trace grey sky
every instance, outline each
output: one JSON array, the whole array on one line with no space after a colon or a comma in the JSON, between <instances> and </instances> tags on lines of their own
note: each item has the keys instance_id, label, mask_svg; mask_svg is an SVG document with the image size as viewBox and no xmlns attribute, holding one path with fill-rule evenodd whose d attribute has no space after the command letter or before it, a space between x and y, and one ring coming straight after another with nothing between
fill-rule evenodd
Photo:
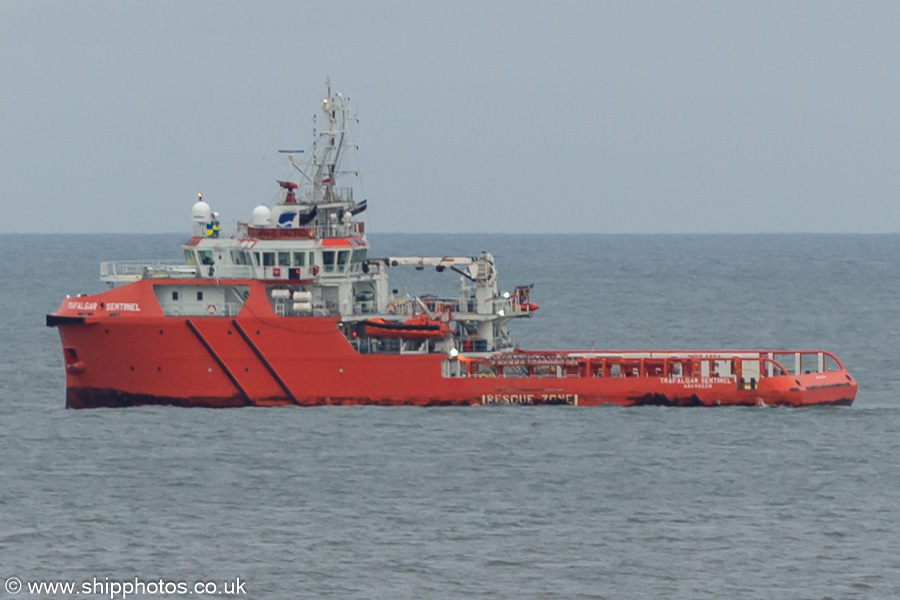
<instances>
[{"instance_id":1,"label":"grey sky","mask_svg":"<svg viewBox=\"0 0 900 600\"><path fill-rule=\"evenodd\" d=\"M516 1L380 2L61 1L1 0L0 19L0 232L186 232L197 190L226 220L249 220L253 206L274 200L277 179L292 175L278 148L308 146L325 76L357 106L361 120L355 131L370 232L897 232L900 226L900 2L532 2Z\"/></svg>"}]
</instances>

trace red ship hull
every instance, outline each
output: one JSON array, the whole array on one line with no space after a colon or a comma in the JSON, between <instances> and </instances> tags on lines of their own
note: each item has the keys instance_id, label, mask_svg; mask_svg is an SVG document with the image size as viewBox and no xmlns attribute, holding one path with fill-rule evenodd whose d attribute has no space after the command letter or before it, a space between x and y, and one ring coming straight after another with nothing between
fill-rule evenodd
<instances>
[{"instance_id":1,"label":"red ship hull","mask_svg":"<svg viewBox=\"0 0 900 600\"><path fill-rule=\"evenodd\" d=\"M443 353L365 354L357 351L340 327L340 317L284 317L276 315L264 297L262 281L242 281L252 292L236 316L164 316L155 299L150 281L140 281L100 294L64 300L58 312L47 316L47 325L59 328L66 368L66 407L77 408L165 405L212 407L369 404L434 406L439 405L530 404L709 406L732 405L851 405L858 385L842 366L821 372L757 377L747 383L735 373L723 377L701 372L699 363L741 352L745 365L749 351L680 352L678 360L649 351L642 353L590 352L506 353L492 372L477 371L491 360L486 355L449 357ZM768 356L761 350L755 359L764 374ZM549 357L563 366L534 368ZM511 376L508 364L518 364L519 372ZM670 369L677 361L679 372L673 376ZM456 370L448 377L448 363Z\"/></svg>"}]
</instances>

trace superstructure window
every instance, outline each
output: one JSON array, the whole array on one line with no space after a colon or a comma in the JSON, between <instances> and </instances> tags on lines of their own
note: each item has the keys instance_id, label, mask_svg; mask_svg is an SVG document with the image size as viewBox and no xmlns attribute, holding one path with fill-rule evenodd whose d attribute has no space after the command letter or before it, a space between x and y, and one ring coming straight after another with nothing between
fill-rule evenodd
<instances>
[{"instance_id":1,"label":"superstructure window","mask_svg":"<svg viewBox=\"0 0 900 600\"><path fill-rule=\"evenodd\" d=\"M203 291L197 291L196 296L197 294L197 301L202 301L203 299Z\"/></svg>"},{"instance_id":2,"label":"superstructure window","mask_svg":"<svg viewBox=\"0 0 900 600\"><path fill-rule=\"evenodd\" d=\"M173 291L172 294L172 300L175 301L179 300L179 292L177 291Z\"/></svg>"},{"instance_id":3,"label":"superstructure window","mask_svg":"<svg viewBox=\"0 0 900 600\"><path fill-rule=\"evenodd\" d=\"M263 252L263 266L275 266L275 252Z\"/></svg>"},{"instance_id":4,"label":"superstructure window","mask_svg":"<svg viewBox=\"0 0 900 600\"><path fill-rule=\"evenodd\" d=\"M193 251L194 250L185 249L184 252L185 261L187 265L197 265L197 260Z\"/></svg>"},{"instance_id":5,"label":"superstructure window","mask_svg":"<svg viewBox=\"0 0 900 600\"><path fill-rule=\"evenodd\" d=\"M361 249L359 250L355 250L352 252L350 262L351 262L350 269L355 270L353 271L359 270L360 266L367 258L367 249Z\"/></svg>"},{"instance_id":6,"label":"superstructure window","mask_svg":"<svg viewBox=\"0 0 900 600\"><path fill-rule=\"evenodd\" d=\"M323 257L323 267L326 272L330 272L334 270L335 252L333 251L323 251L322 255Z\"/></svg>"},{"instance_id":7,"label":"superstructure window","mask_svg":"<svg viewBox=\"0 0 900 600\"><path fill-rule=\"evenodd\" d=\"M306 256L304 252L294 252L294 266L300 267L305 266L305 256Z\"/></svg>"},{"instance_id":8,"label":"superstructure window","mask_svg":"<svg viewBox=\"0 0 900 600\"><path fill-rule=\"evenodd\" d=\"M350 251L339 251L338 254L338 271L344 271L347 265L347 262L350 255Z\"/></svg>"},{"instance_id":9,"label":"superstructure window","mask_svg":"<svg viewBox=\"0 0 900 600\"><path fill-rule=\"evenodd\" d=\"M291 254L288 252L278 252L278 266L290 266L291 262Z\"/></svg>"}]
</instances>

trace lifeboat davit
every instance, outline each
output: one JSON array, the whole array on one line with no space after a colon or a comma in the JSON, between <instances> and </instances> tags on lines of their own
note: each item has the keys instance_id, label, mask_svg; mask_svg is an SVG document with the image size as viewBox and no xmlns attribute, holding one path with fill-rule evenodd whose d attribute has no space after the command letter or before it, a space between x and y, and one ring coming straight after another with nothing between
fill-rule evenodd
<instances>
[{"instance_id":1,"label":"lifeboat davit","mask_svg":"<svg viewBox=\"0 0 900 600\"><path fill-rule=\"evenodd\" d=\"M389 321L381 318L375 318L363 321L365 333L370 337L387 338L422 339L442 339L451 333L449 325L439 320L432 319L425 315L412 317L404 322Z\"/></svg>"}]
</instances>

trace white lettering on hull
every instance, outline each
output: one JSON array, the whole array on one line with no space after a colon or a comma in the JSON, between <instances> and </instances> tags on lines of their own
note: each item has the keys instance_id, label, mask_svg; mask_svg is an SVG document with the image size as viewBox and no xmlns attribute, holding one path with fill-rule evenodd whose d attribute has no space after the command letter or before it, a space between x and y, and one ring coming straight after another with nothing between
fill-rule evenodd
<instances>
[{"instance_id":1,"label":"white lettering on hull","mask_svg":"<svg viewBox=\"0 0 900 600\"><path fill-rule=\"evenodd\" d=\"M513 393L511 394L483 394L481 397L481 404L485 405L498 404L514 404L523 405L546 404L578 404L578 394L544 393Z\"/></svg>"},{"instance_id":2,"label":"white lettering on hull","mask_svg":"<svg viewBox=\"0 0 900 600\"><path fill-rule=\"evenodd\" d=\"M107 303L105 307L107 311L137 312L140 312L140 308L139 303L131 303L113 302L111 303Z\"/></svg>"},{"instance_id":3,"label":"white lettering on hull","mask_svg":"<svg viewBox=\"0 0 900 600\"><path fill-rule=\"evenodd\" d=\"M677 385L681 386L685 389L712 389L714 385L734 385L734 379L723 377L709 377L705 378L689 377L661 377L660 384Z\"/></svg>"},{"instance_id":4,"label":"white lettering on hull","mask_svg":"<svg viewBox=\"0 0 900 600\"><path fill-rule=\"evenodd\" d=\"M105 304L104 307L107 312L141 312L140 303L128 302L111 302ZM90 311L97 310L99 304L95 301L88 302L82 301L67 301L67 310Z\"/></svg>"},{"instance_id":5,"label":"white lettering on hull","mask_svg":"<svg viewBox=\"0 0 900 600\"><path fill-rule=\"evenodd\" d=\"M70 301L67 304L67 309L72 310L97 310L97 302Z\"/></svg>"}]
</instances>

